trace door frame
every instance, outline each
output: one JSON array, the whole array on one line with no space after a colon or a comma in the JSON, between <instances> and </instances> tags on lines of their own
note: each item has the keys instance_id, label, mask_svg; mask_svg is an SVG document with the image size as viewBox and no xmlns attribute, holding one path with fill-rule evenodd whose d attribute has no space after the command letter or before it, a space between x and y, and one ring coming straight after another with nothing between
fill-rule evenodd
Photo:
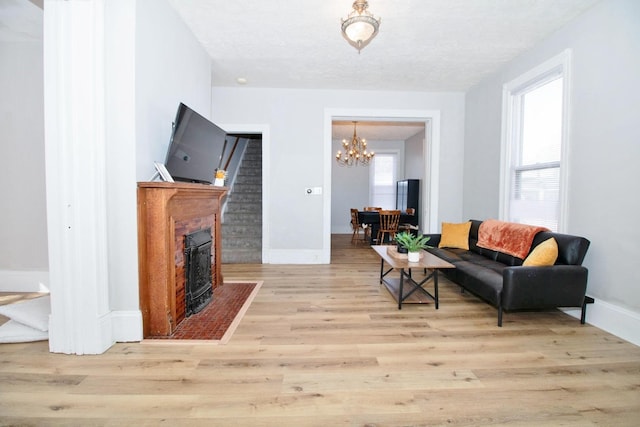
<instances>
[{"instance_id":1,"label":"door frame","mask_svg":"<svg viewBox=\"0 0 640 427\"><path fill-rule=\"evenodd\" d=\"M350 109L346 108L336 109L329 108L324 110L324 128L323 173L324 177L323 208L323 263L330 263L331 233L331 187L332 167L334 160L332 153L332 122L336 120L377 121L406 121L424 123L425 129L425 138L423 143L424 179L426 185L421 185L421 198L426 202L421 204L421 217L424 218L422 232L434 232L438 229L439 171L440 145L440 110L367 109Z\"/></svg>"}]
</instances>

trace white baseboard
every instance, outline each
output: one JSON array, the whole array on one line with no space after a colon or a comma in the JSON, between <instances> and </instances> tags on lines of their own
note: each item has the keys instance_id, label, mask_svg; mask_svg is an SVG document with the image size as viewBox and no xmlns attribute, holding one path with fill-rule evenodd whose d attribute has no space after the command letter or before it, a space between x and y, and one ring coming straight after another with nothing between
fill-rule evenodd
<instances>
[{"instance_id":1,"label":"white baseboard","mask_svg":"<svg viewBox=\"0 0 640 427\"><path fill-rule=\"evenodd\" d=\"M54 310L49 318L49 351L53 353L80 355L102 354L110 348L115 342L111 336L112 324L111 313L107 313L95 319L89 319L92 324L87 327L84 323L81 327L78 323L74 324L73 319L64 315L56 315ZM71 328L66 327L73 324Z\"/></svg>"},{"instance_id":2,"label":"white baseboard","mask_svg":"<svg viewBox=\"0 0 640 427\"><path fill-rule=\"evenodd\" d=\"M595 303L587 305L586 318L586 323L590 324L636 345L640 346L640 313L603 301L595 299ZM564 309L563 311L570 315L579 319L581 315L581 310L577 309Z\"/></svg>"},{"instance_id":3,"label":"white baseboard","mask_svg":"<svg viewBox=\"0 0 640 427\"><path fill-rule=\"evenodd\" d=\"M49 271L22 271L0 270L0 292L49 292Z\"/></svg>"},{"instance_id":4,"label":"white baseboard","mask_svg":"<svg viewBox=\"0 0 640 427\"><path fill-rule=\"evenodd\" d=\"M326 259L322 250L307 250L302 249L298 250L269 250L269 264L329 264L331 259Z\"/></svg>"},{"instance_id":5,"label":"white baseboard","mask_svg":"<svg viewBox=\"0 0 640 427\"><path fill-rule=\"evenodd\" d=\"M112 333L112 337L115 342L140 342L143 338L143 328L142 315L140 310L132 310L128 311L111 311Z\"/></svg>"}]
</instances>

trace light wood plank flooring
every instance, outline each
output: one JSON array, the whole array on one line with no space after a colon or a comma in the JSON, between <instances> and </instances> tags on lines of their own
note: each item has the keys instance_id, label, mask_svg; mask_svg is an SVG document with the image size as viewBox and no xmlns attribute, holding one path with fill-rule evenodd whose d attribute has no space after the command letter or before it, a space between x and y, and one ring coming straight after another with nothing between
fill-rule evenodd
<instances>
[{"instance_id":1,"label":"light wood plank flooring","mask_svg":"<svg viewBox=\"0 0 640 427\"><path fill-rule=\"evenodd\" d=\"M264 280L262 287L228 345L121 343L99 356L73 356L48 353L47 342L0 345L0 425L89 425L288 426L473 426L485 425L548 426L640 426L640 348L558 311L542 313L506 313L503 328L496 327L496 310L469 294L460 294L458 287L442 279L439 311L431 305L405 305L400 312L385 288L378 284L379 262L372 250L365 245L351 246L349 236L334 236L332 265L224 265L225 280Z\"/></svg>"}]
</instances>

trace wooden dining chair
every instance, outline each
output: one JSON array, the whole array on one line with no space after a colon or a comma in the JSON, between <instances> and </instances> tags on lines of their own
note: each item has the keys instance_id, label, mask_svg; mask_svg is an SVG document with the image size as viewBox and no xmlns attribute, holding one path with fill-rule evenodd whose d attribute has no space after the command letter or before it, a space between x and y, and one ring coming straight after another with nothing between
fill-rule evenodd
<instances>
[{"instance_id":1,"label":"wooden dining chair","mask_svg":"<svg viewBox=\"0 0 640 427\"><path fill-rule=\"evenodd\" d=\"M380 207L364 207L364 211L379 211L383 209Z\"/></svg>"},{"instance_id":2,"label":"wooden dining chair","mask_svg":"<svg viewBox=\"0 0 640 427\"><path fill-rule=\"evenodd\" d=\"M385 234L387 234L390 242L394 240L398 230L400 215L400 210L379 210L380 219L379 228L377 236L377 244L383 244Z\"/></svg>"},{"instance_id":3,"label":"wooden dining chair","mask_svg":"<svg viewBox=\"0 0 640 427\"><path fill-rule=\"evenodd\" d=\"M350 208L351 220L351 224L353 232L351 243L357 242L356 243L360 240L359 237L359 231L363 229L363 234L364 236L362 240L365 242L368 240L369 227L359 223L358 213L358 209L354 208Z\"/></svg>"},{"instance_id":4,"label":"wooden dining chair","mask_svg":"<svg viewBox=\"0 0 640 427\"><path fill-rule=\"evenodd\" d=\"M417 231L419 226L408 223L403 223L398 226L398 231L400 232L404 231L408 232ZM407 215L415 216L415 209L413 208L407 208L405 212L406 212Z\"/></svg>"}]
</instances>

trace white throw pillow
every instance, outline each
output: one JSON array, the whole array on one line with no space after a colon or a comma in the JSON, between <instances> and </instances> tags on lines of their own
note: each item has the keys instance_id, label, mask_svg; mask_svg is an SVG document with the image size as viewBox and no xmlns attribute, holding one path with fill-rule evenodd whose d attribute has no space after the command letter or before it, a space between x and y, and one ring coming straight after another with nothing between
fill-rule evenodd
<instances>
[{"instance_id":1,"label":"white throw pillow","mask_svg":"<svg viewBox=\"0 0 640 427\"><path fill-rule=\"evenodd\" d=\"M0 326L0 343L10 343L29 342L47 340L48 338L48 332L32 328L13 320L10 320Z\"/></svg>"},{"instance_id":2,"label":"white throw pillow","mask_svg":"<svg viewBox=\"0 0 640 427\"><path fill-rule=\"evenodd\" d=\"M51 312L50 295L45 296L24 301L19 301L15 303L4 305L0 305L0 314L22 324L45 332L48 331L49 316Z\"/></svg>"}]
</instances>

